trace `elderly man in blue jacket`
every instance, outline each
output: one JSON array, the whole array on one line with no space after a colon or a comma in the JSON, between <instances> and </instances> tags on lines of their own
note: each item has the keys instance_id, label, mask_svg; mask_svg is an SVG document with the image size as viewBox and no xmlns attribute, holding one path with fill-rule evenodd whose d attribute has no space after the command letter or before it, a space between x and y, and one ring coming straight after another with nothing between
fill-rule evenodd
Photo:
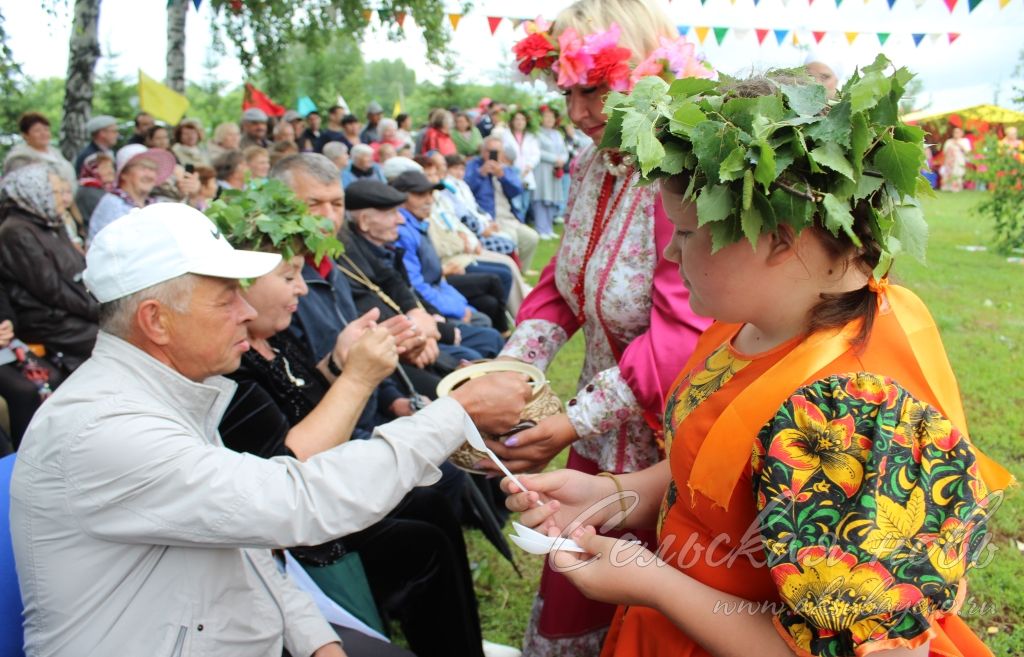
<instances>
[{"instance_id":1,"label":"elderly man in blue jacket","mask_svg":"<svg viewBox=\"0 0 1024 657\"><path fill-rule=\"evenodd\" d=\"M524 223L526 219L517 214L512 200L522 193L523 188L518 169L514 167L505 151L504 143L500 137L493 136L483 140L479 156L470 159L466 164L465 181L473 193L480 208L493 216L503 232L513 237L524 273L536 273L530 271L532 262L539 240L539 234L532 228Z\"/></svg>"}]
</instances>

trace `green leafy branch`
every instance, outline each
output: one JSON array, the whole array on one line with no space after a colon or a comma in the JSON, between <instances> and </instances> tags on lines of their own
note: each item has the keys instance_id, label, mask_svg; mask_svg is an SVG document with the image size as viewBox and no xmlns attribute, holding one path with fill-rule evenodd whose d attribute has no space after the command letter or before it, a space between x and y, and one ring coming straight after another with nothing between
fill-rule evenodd
<instances>
[{"instance_id":1,"label":"green leafy branch","mask_svg":"<svg viewBox=\"0 0 1024 657\"><path fill-rule=\"evenodd\" d=\"M687 78L668 83L654 76L641 80L630 95L611 92L604 107L609 119L601 146L620 150L634 157L645 182L686 173L690 178L685 197L695 199L699 226L709 225L715 251L744 237L754 246L760 234L773 232L783 223L799 231L817 222L837 237L842 231L856 246L861 243L854 229L854 211L870 211L872 232L884 251L876 275L885 274L894 256L905 251L923 261L928 229L915 196L929 188L920 173L925 163L923 130L899 122L898 104L913 76L905 67L886 74L893 65L881 54L874 63L855 73L833 101L828 99L824 87L793 71L774 72L760 88L722 75L718 81Z\"/></svg>"},{"instance_id":2,"label":"green leafy branch","mask_svg":"<svg viewBox=\"0 0 1024 657\"><path fill-rule=\"evenodd\" d=\"M333 225L328 219L312 216L306 205L296 197L289 187L280 181L271 179L259 185L249 186L243 190L226 190L206 211L207 216L214 222L236 248L279 252L286 261L298 255L311 254L318 263L324 256L335 257L343 252L343 245L335 238Z\"/></svg>"}]
</instances>

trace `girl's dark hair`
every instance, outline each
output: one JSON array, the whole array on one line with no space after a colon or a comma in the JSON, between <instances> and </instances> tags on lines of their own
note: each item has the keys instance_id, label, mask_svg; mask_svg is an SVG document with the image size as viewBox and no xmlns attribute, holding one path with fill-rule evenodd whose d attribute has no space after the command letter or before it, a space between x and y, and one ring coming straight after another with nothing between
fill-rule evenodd
<instances>
[{"instance_id":1,"label":"girl's dark hair","mask_svg":"<svg viewBox=\"0 0 1024 657\"><path fill-rule=\"evenodd\" d=\"M151 141L158 132L163 131L168 132L168 136L170 136L170 132L166 126L160 125L152 125L146 132L144 137L146 142Z\"/></svg>"},{"instance_id":2,"label":"girl's dark hair","mask_svg":"<svg viewBox=\"0 0 1024 657\"><path fill-rule=\"evenodd\" d=\"M870 334L877 313L878 295L868 286L859 289L843 293L821 294L821 300L810 310L808 320L808 332L812 333L826 329L839 328L857 319L863 320L860 329L851 341L854 346L862 346ZM851 211L854 217L853 230L861 242L860 248L852 243L847 235L841 231L836 237L821 225L820 218L816 218L815 226L811 229L832 258L845 269L852 265L870 273L878 263L883 250L871 230L871 207L863 200Z\"/></svg>"}]
</instances>

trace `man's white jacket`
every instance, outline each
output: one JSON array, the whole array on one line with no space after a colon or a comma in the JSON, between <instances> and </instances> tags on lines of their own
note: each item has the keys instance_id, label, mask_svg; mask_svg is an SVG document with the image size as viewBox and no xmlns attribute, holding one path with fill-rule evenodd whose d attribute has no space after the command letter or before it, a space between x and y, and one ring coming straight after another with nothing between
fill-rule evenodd
<instances>
[{"instance_id":1,"label":"man's white jacket","mask_svg":"<svg viewBox=\"0 0 1024 657\"><path fill-rule=\"evenodd\" d=\"M374 439L349 442L303 462L283 457L268 460L226 449L216 429L236 385L220 376L196 384L126 342L101 331L92 358L79 368L38 411L20 448L12 480L11 531L25 611L26 652L29 656L152 655L280 656L283 648L300 657L337 638L307 595L296 588L279 570L269 548L317 544L367 527L387 514L412 487L434 483L441 476L437 466L462 442L467 414L454 399L441 399L416 415L379 427Z\"/></svg>"}]
</instances>

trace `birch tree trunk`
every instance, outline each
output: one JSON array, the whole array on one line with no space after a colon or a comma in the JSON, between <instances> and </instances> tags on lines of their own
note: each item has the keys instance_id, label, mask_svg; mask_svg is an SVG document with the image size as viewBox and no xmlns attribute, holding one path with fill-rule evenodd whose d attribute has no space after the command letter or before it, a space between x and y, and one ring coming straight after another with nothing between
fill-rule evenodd
<instances>
[{"instance_id":1,"label":"birch tree trunk","mask_svg":"<svg viewBox=\"0 0 1024 657\"><path fill-rule=\"evenodd\" d=\"M74 19L69 44L69 54L60 137L60 150L69 161L73 161L78 152L85 146L89 138L86 132L86 124L90 117L94 88L94 77L95 67L101 53L98 38L98 24L101 0L75 0Z\"/></svg>"},{"instance_id":2,"label":"birch tree trunk","mask_svg":"<svg viewBox=\"0 0 1024 657\"><path fill-rule=\"evenodd\" d=\"M167 6L167 23L166 82L169 87L179 93L185 94L185 27L189 0L170 0Z\"/></svg>"}]
</instances>

